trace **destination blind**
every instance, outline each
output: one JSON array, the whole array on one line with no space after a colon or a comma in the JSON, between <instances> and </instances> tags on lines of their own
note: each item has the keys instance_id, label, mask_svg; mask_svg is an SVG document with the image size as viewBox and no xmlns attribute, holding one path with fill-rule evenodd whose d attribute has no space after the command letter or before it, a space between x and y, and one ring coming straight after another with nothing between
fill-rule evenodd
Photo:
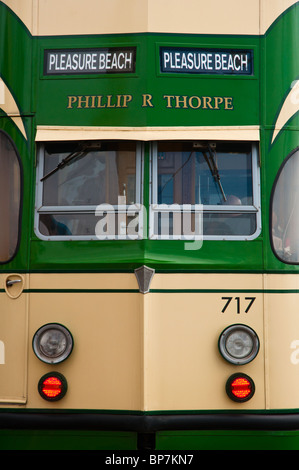
<instances>
[{"instance_id":1,"label":"destination blind","mask_svg":"<svg viewBox=\"0 0 299 470\"><path fill-rule=\"evenodd\" d=\"M210 49L171 47L160 47L160 65L162 73L183 73L206 74L253 75L253 50L240 50Z\"/></svg>"},{"instance_id":2,"label":"destination blind","mask_svg":"<svg viewBox=\"0 0 299 470\"><path fill-rule=\"evenodd\" d=\"M134 73L136 61L136 47L115 48L111 47L109 48L81 49L63 50L44 50L44 75L53 75L92 74Z\"/></svg>"}]
</instances>

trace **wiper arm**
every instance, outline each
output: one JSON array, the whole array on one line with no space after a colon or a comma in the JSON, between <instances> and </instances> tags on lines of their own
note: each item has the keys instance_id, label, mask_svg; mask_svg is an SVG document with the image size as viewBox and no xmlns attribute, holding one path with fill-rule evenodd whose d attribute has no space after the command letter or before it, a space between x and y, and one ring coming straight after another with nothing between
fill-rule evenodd
<instances>
[{"instance_id":1,"label":"wiper arm","mask_svg":"<svg viewBox=\"0 0 299 470\"><path fill-rule=\"evenodd\" d=\"M52 170L48 173L42 177L40 181L44 181L59 170L70 164L77 159L85 157L91 150L98 150L102 147L100 143L83 143L85 144L80 144L78 150L75 150L77 151L71 153L66 157Z\"/></svg>"},{"instance_id":2,"label":"wiper arm","mask_svg":"<svg viewBox=\"0 0 299 470\"><path fill-rule=\"evenodd\" d=\"M215 145L211 144L203 145L199 143L194 143L194 146L201 149L203 155L207 163L212 175L218 186L225 202L227 201L227 199L224 191L222 186L219 171L217 166L216 159ZM208 151L208 155L206 154L205 149L209 150Z\"/></svg>"}]
</instances>

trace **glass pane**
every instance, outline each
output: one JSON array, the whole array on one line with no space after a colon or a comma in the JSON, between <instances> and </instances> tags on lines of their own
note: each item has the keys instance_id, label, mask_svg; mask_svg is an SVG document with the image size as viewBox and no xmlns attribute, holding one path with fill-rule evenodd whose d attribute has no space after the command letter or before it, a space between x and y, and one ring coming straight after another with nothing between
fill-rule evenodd
<instances>
[{"instance_id":1,"label":"glass pane","mask_svg":"<svg viewBox=\"0 0 299 470\"><path fill-rule=\"evenodd\" d=\"M203 142L195 145L191 142L159 142L158 147L158 204L192 204L215 205L253 205L252 175L252 163L251 144L237 143L218 143L211 145Z\"/></svg>"},{"instance_id":2,"label":"glass pane","mask_svg":"<svg viewBox=\"0 0 299 470\"><path fill-rule=\"evenodd\" d=\"M299 229L299 151L296 151L286 162L280 174L275 187L272 204L272 240L275 253L284 261L291 263L299 263L299 247L298 243Z\"/></svg>"},{"instance_id":3,"label":"glass pane","mask_svg":"<svg viewBox=\"0 0 299 470\"><path fill-rule=\"evenodd\" d=\"M193 211L166 211L160 212L158 210L154 212L153 221L154 231L153 236L163 237L169 239L186 239L189 237L195 239L199 237L201 238L203 234L203 224L202 213Z\"/></svg>"},{"instance_id":4,"label":"glass pane","mask_svg":"<svg viewBox=\"0 0 299 470\"><path fill-rule=\"evenodd\" d=\"M44 175L50 175L44 179L43 192L43 206L78 206L91 205L95 206L104 203L115 205L119 203L118 196L125 196L126 204L136 203L136 147L135 143L95 142L84 149L84 144L74 143L51 143L45 145ZM67 159L67 165L63 162Z\"/></svg>"},{"instance_id":5,"label":"glass pane","mask_svg":"<svg viewBox=\"0 0 299 470\"><path fill-rule=\"evenodd\" d=\"M235 236L240 235L253 235L256 231L256 214L252 213L245 213L241 214L236 213L224 214L225 213L220 214L204 214L203 221L203 231L204 235L220 235L227 236L231 235Z\"/></svg>"},{"instance_id":6,"label":"glass pane","mask_svg":"<svg viewBox=\"0 0 299 470\"><path fill-rule=\"evenodd\" d=\"M20 164L15 150L9 138L4 133L0 133L0 166L1 170L0 175L0 209L1 219L0 242L0 262L7 262L14 256L17 247L19 232L19 220L21 189L21 185Z\"/></svg>"},{"instance_id":7,"label":"glass pane","mask_svg":"<svg viewBox=\"0 0 299 470\"><path fill-rule=\"evenodd\" d=\"M154 235L161 236L169 236L169 238L180 238L190 236L214 235L217 236L250 236L256 232L256 213L232 213L228 214L222 213L203 213L199 211L195 214L194 212L160 212L157 210L154 214L154 224L155 230Z\"/></svg>"},{"instance_id":8,"label":"glass pane","mask_svg":"<svg viewBox=\"0 0 299 470\"><path fill-rule=\"evenodd\" d=\"M41 214L39 220L39 232L46 237L51 236L78 236L94 238L96 237L102 240L112 238L138 238L140 227L140 215L137 211L131 215L130 213L120 213L116 212L104 213L100 216L90 213L78 214L74 213L62 214Z\"/></svg>"}]
</instances>

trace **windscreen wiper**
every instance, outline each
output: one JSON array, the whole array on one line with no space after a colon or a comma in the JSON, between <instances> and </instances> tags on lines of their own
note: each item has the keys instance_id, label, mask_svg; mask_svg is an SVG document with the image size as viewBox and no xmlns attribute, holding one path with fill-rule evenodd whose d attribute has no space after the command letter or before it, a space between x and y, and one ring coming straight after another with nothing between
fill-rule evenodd
<instances>
[{"instance_id":1,"label":"windscreen wiper","mask_svg":"<svg viewBox=\"0 0 299 470\"><path fill-rule=\"evenodd\" d=\"M216 157L216 144L204 144L195 142L193 145L194 148L196 148L200 149L207 163L211 173L220 190L220 191L225 202L227 201L227 199L224 191L222 186L219 171L217 166ZM207 149L208 155L206 152Z\"/></svg>"},{"instance_id":2,"label":"windscreen wiper","mask_svg":"<svg viewBox=\"0 0 299 470\"><path fill-rule=\"evenodd\" d=\"M101 147L101 143L95 142L96 143L90 142L85 142L87 143L82 143L78 145L78 149L75 151L71 153L66 157L52 170L48 173L42 177L40 181L44 181L59 170L70 164L75 161L86 156L90 151L95 150L99 150Z\"/></svg>"}]
</instances>

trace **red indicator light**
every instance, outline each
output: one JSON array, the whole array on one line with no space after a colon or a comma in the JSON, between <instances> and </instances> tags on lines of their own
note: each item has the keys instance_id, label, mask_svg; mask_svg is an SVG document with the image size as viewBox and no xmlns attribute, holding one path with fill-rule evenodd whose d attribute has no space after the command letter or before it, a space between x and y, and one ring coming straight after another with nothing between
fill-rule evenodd
<instances>
[{"instance_id":1,"label":"red indicator light","mask_svg":"<svg viewBox=\"0 0 299 470\"><path fill-rule=\"evenodd\" d=\"M56 373L50 373L43 376L40 380L38 385L38 389L41 396L45 399L49 401L55 401L59 400L65 396L67 389L67 384L66 380L62 374Z\"/></svg>"},{"instance_id":2,"label":"red indicator light","mask_svg":"<svg viewBox=\"0 0 299 470\"><path fill-rule=\"evenodd\" d=\"M231 384L231 390L233 394L234 395L238 398L246 398L251 392L251 385L250 381L243 377L239 378L236 378Z\"/></svg>"},{"instance_id":3,"label":"red indicator light","mask_svg":"<svg viewBox=\"0 0 299 470\"><path fill-rule=\"evenodd\" d=\"M255 386L253 380L248 376L244 374L233 374L228 380L226 386L226 390L229 397L233 400L239 402L243 402L249 400L253 395L255 391Z\"/></svg>"},{"instance_id":4,"label":"red indicator light","mask_svg":"<svg viewBox=\"0 0 299 470\"><path fill-rule=\"evenodd\" d=\"M62 383L60 379L56 377L49 377L43 382L42 389L43 394L50 398L54 398L61 394L62 388Z\"/></svg>"}]
</instances>

